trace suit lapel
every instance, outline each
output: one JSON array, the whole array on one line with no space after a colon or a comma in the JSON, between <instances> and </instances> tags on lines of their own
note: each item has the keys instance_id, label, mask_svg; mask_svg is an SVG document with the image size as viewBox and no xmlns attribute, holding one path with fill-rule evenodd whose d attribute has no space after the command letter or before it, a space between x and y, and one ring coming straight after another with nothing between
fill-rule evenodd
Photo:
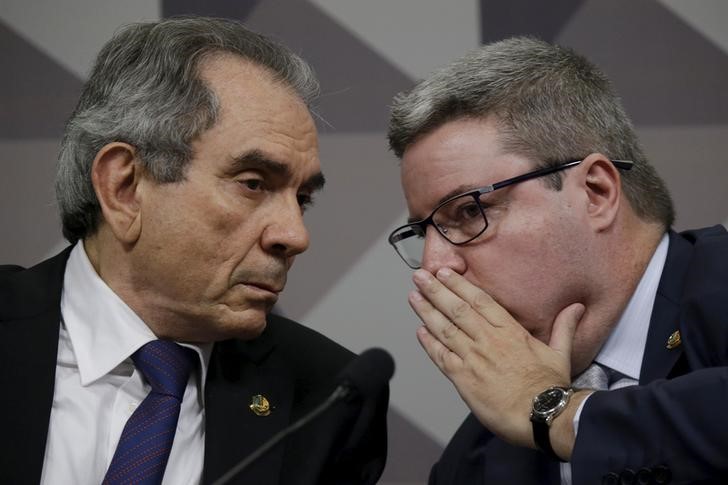
<instances>
[{"instance_id":1,"label":"suit lapel","mask_svg":"<svg viewBox=\"0 0 728 485\"><path fill-rule=\"evenodd\" d=\"M270 356L274 346L274 340L267 329L262 336L252 342L226 341L215 345L206 384L206 422L204 483L210 483L218 478L265 443L269 438L289 424L293 395L294 385L285 368L277 365ZM276 484L281 470L284 446L277 446L240 473L234 483ZM262 395L270 402L271 411L268 416L257 415L250 408L251 400L254 395Z\"/></svg>"},{"instance_id":2,"label":"suit lapel","mask_svg":"<svg viewBox=\"0 0 728 485\"><path fill-rule=\"evenodd\" d=\"M657 379L668 377L683 353L682 345L672 349L667 349L667 342L671 335L682 327L680 302L682 297L685 279L691 260L693 252L693 246L679 235L671 231L669 234L670 244L667 257L656 295L642 365L640 377L640 384L645 384Z\"/></svg>"}]
</instances>

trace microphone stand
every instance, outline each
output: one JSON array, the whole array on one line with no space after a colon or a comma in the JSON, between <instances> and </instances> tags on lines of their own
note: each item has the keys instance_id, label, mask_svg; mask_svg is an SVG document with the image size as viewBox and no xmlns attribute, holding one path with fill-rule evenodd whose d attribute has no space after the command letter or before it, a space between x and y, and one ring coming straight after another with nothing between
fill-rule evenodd
<instances>
[{"instance_id":1,"label":"microphone stand","mask_svg":"<svg viewBox=\"0 0 728 485\"><path fill-rule=\"evenodd\" d=\"M352 391L347 385L343 384L336 388L330 396L323 402L306 415L288 427L282 430L276 434L257 450L241 461L213 483L212 485L224 485L228 483L239 473L262 456L273 448L285 438L313 420L326 410L337 401L348 397Z\"/></svg>"}]
</instances>

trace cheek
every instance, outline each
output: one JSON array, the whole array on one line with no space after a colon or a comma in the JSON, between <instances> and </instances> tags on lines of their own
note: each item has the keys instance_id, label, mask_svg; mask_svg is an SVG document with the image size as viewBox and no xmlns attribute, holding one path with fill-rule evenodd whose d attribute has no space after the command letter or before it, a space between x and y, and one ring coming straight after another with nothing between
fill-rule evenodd
<instances>
[{"instance_id":1,"label":"cheek","mask_svg":"<svg viewBox=\"0 0 728 485\"><path fill-rule=\"evenodd\" d=\"M561 298L573 259L568 243L570 236L562 233L560 229L555 231L553 220L530 219L517 226L503 221L493 235L478 246L474 246L461 253L466 258L468 266L467 278L490 294L514 316L528 330L537 334L549 328L554 315L561 310Z\"/></svg>"},{"instance_id":2,"label":"cheek","mask_svg":"<svg viewBox=\"0 0 728 485\"><path fill-rule=\"evenodd\" d=\"M154 215L149 222L152 226L152 230L157 232L170 245L184 251L190 251L185 256L191 259L201 256L215 259L226 254L229 247L240 237L236 232L244 223L240 210L235 210L221 197L204 193L188 192L183 196L171 197L166 200L163 205Z\"/></svg>"},{"instance_id":3,"label":"cheek","mask_svg":"<svg viewBox=\"0 0 728 485\"><path fill-rule=\"evenodd\" d=\"M224 277L225 272L231 273L234 249L240 242L232 232L232 227L236 224L231 214L222 214L201 202L190 199L183 200L170 198L166 203L155 208L144 220L140 248L144 250L148 264L147 271L156 273L158 278L167 280L167 284L181 292L194 291L201 286L211 285L213 281Z\"/></svg>"}]
</instances>

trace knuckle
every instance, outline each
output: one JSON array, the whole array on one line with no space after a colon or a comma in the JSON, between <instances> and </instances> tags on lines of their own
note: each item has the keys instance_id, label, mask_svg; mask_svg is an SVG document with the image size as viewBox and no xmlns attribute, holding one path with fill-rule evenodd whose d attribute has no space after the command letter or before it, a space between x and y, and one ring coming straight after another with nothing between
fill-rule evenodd
<instances>
[{"instance_id":1,"label":"knuckle","mask_svg":"<svg viewBox=\"0 0 728 485\"><path fill-rule=\"evenodd\" d=\"M444 371L447 365L447 360L446 358L449 351L447 348L442 347L437 350L436 355L436 359L439 365Z\"/></svg>"},{"instance_id":2,"label":"knuckle","mask_svg":"<svg viewBox=\"0 0 728 485\"><path fill-rule=\"evenodd\" d=\"M459 329L454 323L450 322L443 328L442 334L443 336L446 340L450 340L458 333Z\"/></svg>"},{"instance_id":3,"label":"knuckle","mask_svg":"<svg viewBox=\"0 0 728 485\"><path fill-rule=\"evenodd\" d=\"M458 320L464 318L471 309L470 305L463 301L459 301L450 307L450 312L449 312L453 319Z\"/></svg>"},{"instance_id":4,"label":"knuckle","mask_svg":"<svg viewBox=\"0 0 728 485\"><path fill-rule=\"evenodd\" d=\"M446 354L442 355L442 368L445 373L450 376L455 375L460 370L458 365L456 361L453 357L452 352L446 350Z\"/></svg>"},{"instance_id":5,"label":"knuckle","mask_svg":"<svg viewBox=\"0 0 728 485\"><path fill-rule=\"evenodd\" d=\"M483 313L487 311L490 306L492 299L485 294L481 292L475 296L472 306L478 313Z\"/></svg>"},{"instance_id":6,"label":"knuckle","mask_svg":"<svg viewBox=\"0 0 728 485\"><path fill-rule=\"evenodd\" d=\"M473 357L473 354L468 354L471 356L468 358L463 360L463 370L467 375L477 379L481 373L482 363L480 359Z\"/></svg>"}]
</instances>

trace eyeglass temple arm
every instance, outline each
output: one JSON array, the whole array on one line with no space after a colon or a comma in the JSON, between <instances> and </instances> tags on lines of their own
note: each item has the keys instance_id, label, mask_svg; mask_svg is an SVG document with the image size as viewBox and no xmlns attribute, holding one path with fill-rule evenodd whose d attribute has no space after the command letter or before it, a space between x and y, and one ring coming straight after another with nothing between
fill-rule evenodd
<instances>
[{"instance_id":1,"label":"eyeglass temple arm","mask_svg":"<svg viewBox=\"0 0 728 485\"><path fill-rule=\"evenodd\" d=\"M508 179L483 188L480 191L481 194L488 193L494 190L534 178L536 178L551 174L580 164L583 160L574 161L555 166L547 167L525 174ZM625 170L630 170L634 164L634 162L627 160L610 160L617 168Z\"/></svg>"},{"instance_id":2,"label":"eyeglass temple arm","mask_svg":"<svg viewBox=\"0 0 728 485\"><path fill-rule=\"evenodd\" d=\"M629 160L611 160L612 163L618 168L624 170L631 170L634 165L634 162Z\"/></svg>"}]
</instances>

